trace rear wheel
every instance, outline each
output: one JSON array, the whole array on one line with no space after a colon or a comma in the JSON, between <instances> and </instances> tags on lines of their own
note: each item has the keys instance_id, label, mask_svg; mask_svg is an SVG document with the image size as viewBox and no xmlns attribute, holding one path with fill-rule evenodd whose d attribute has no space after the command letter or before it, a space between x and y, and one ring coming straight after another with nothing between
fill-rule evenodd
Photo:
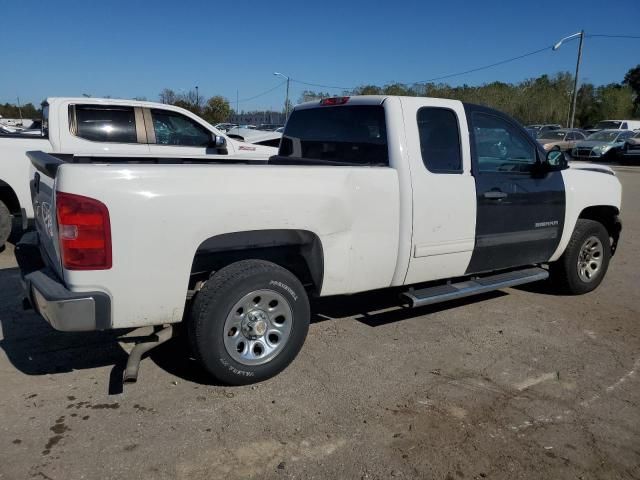
<instances>
[{"instance_id":1,"label":"rear wheel","mask_svg":"<svg viewBox=\"0 0 640 480\"><path fill-rule=\"evenodd\" d=\"M10 235L12 230L12 216L8 208L4 202L0 201L0 249L4 246Z\"/></svg>"},{"instance_id":2,"label":"rear wheel","mask_svg":"<svg viewBox=\"0 0 640 480\"><path fill-rule=\"evenodd\" d=\"M607 271L611 255L611 244L608 232L602 224L593 220L579 219L564 254L555 262L550 265L551 279L563 293L574 294L584 294L597 288L603 279Z\"/></svg>"},{"instance_id":3,"label":"rear wheel","mask_svg":"<svg viewBox=\"0 0 640 480\"><path fill-rule=\"evenodd\" d=\"M190 313L188 329L190 342L193 353L211 375L225 384L240 385L258 382L276 375L291 363L302 347L308 330L310 313L307 295L300 281L289 271L273 263L260 260L245 260L230 265L213 274L197 295Z\"/></svg>"}]
</instances>

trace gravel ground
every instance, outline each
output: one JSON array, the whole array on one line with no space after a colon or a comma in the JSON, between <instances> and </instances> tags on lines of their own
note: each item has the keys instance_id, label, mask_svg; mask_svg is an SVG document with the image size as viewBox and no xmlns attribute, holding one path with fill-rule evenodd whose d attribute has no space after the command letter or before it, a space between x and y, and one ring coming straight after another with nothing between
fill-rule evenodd
<instances>
[{"instance_id":1,"label":"gravel ground","mask_svg":"<svg viewBox=\"0 0 640 480\"><path fill-rule=\"evenodd\" d=\"M274 379L254 386L231 388L212 385L176 340L157 350L142 363L139 382L121 391L118 382L132 337L119 342L115 333L70 334L53 331L42 319L21 309L19 276L11 246L0 255L0 479L143 479L350 478L361 479L418 478L422 479L541 478L640 478L640 210L640 168L619 168L624 190L622 242L604 282L596 292L580 297L555 296L540 286L506 290L470 300L414 310L394 309L392 297L380 293L325 300L314 305L315 319L303 350L293 365Z\"/></svg>"}]
</instances>

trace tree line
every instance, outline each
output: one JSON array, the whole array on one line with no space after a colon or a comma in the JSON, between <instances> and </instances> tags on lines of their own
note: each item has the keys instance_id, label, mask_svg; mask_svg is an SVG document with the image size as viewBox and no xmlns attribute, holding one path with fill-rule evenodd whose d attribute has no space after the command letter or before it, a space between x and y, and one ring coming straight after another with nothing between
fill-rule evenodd
<instances>
[{"instance_id":1,"label":"tree line","mask_svg":"<svg viewBox=\"0 0 640 480\"><path fill-rule=\"evenodd\" d=\"M351 90L342 91L342 95L388 95L421 96L455 99L465 102L479 104L495 108L511 115L524 124L541 123L556 123L568 126L574 78L570 73L563 72L552 76L546 75L516 83L506 83L497 81L478 86L463 85L454 87L444 83L423 83L411 84L393 83L382 86L364 85ZM584 127L590 126L604 119L625 119L640 118L640 65L629 70L621 82L598 86L588 83L583 83L578 90L576 106L576 125ZM335 96L327 92L318 92L307 90L298 99L298 103Z\"/></svg>"},{"instance_id":2,"label":"tree line","mask_svg":"<svg viewBox=\"0 0 640 480\"><path fill-rule=\"evenodd\" d=\"M0 116L4 118L19 119L19 118L32 119L41 117L42 111L36 107L32 103L28 103L20 106L8 103L0 104Z\"/></svg>"}]
</instances>

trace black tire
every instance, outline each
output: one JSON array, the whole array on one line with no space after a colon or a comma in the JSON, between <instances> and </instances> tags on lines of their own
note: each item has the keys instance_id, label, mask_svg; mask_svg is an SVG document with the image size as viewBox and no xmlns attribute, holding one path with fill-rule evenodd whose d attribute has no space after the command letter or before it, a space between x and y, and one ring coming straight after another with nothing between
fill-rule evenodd
<instances>
[{"instance_id":1,"label":"black tire","mask_svg":"<svg viewBox=\"0 0 640 480\"><path fill-rule=\"evenodd\" d=\"M259 382L274 376L286 368L298 354L305 340L309 328L310 312L309 302L305 289L297 277L287 270L273 263L260 260L244 260L232 264L212 274L209 279L195 297L188 319L188 330L191 349L195 357L216 380L229 385L244 385ZM291 326L286 340L277 354L264 364L250 365L240 362L231 356L225 345L225 323L239 300L258 290L271 290L286 300L291 313Z\"/></svg>"},{"instance_id":2,"label":"black tire","mask_svg":"<svg viewBox=\"0 0 640 480\"><path fill-rule=\"evenodd\" d=\"M609 235L605 227L600 222L579 218L571 238L563 254L557 261L550 264L550 276L553 283L560 292L572 295L578 295L587 293L597 288L602 281L607 271L611 256L611 243ZM599 268L587 282L580 275L579 259L583 247L588 240L596 237L602 245L602 255Z\"/></svg>"},{"instance_id":3,"label":"black tire","mask_svg":"<svg viewBox=\"0 0 640 480\"><path fill-rule=\"evenodd\" d=\"M12 229L13 218L8 208L4 202L0 201L0 249L4 246L9 237L11 233Z\"/></svg>"}]
</instances>

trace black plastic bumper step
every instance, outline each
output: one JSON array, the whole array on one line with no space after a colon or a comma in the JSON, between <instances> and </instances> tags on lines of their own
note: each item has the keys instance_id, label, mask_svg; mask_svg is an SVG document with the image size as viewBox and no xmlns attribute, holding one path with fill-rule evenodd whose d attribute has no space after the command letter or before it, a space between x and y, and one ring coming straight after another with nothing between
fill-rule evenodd
<instances>
[{"instance_id":1,"label":"black plastic bumper step","mask_svg":"<svg viewBox=\"0 0 640 480\"><path fill-rule=\"evenodd\" d=\"M491 275L453 284L442 285L404 292L402 295L408 299L412 307L418 307L484 293L495 290L524 284L547 279L549 275L548 271L542 268L534 267L524 269Z\"/></svg>"}]
</instances>

